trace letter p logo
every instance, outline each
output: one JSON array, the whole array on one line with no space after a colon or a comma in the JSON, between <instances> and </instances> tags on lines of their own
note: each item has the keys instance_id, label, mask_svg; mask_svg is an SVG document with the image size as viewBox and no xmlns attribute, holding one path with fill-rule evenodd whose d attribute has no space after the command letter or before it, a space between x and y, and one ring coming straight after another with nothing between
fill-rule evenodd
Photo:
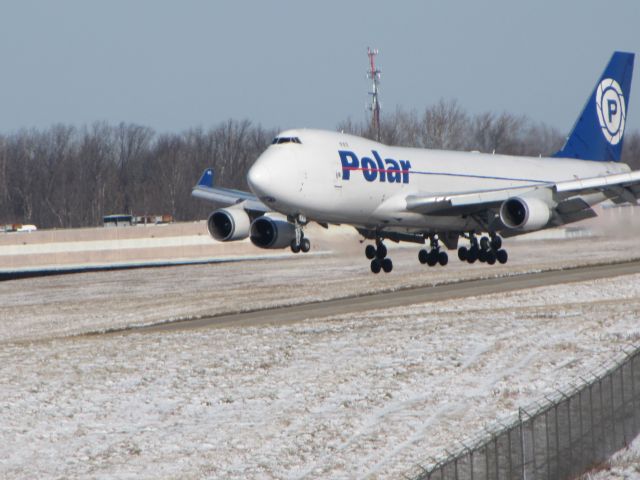
<instances>
[{"instance_id":1,"label":"letter p logo","mask_svg":"<svg viewBox=\"0 0 640 480\"><path fill-rule=\"evenodd\" d=\"M618 112L618 101L609 99L607 103L608 105L608 112L609 124L613 123L613 118Z\"/></svg>"},{"instance_id":2,"label":"letter p logo","mask_svg":"<svg viewBox=\"0 0 640 480\"><path fill-rule=\"evenodd\" d=\"M620 86L615 79L605 78L598 85L595 92L596 110L599 124L603 135L607 142L612 145L616 145L620 143L624 132L626 112L626 108L624 96Z\"/></svg>"}]
</instances>

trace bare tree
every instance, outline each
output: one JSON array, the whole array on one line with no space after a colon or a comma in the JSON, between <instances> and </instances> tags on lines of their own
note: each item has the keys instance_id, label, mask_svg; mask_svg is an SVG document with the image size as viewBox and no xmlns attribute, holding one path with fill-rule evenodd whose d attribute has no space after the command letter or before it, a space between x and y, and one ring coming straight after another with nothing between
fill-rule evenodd
<instances>
[{"instance_id":1,"label":"bare tree","mask_svg":"<svg viewBox=\"0 0 640 480\"><path fill-rule=\"evenodd\" d=\"M622 160L626 163L633 169L640 169L640 131L636 130L628 133L624 141L623 148Z\"/></svg>"},{"instance_id":2,"label":"bare tree","mask_svg":"<svg viewBox=\"0 0 640 480\"><path fill-rule=\"evenodd\" d=\"M147 127L124 123L114 126L100 122L79 129L58 124L44 130L22 130L9 135L0 135L0 223L35 223L40 227L74 227L100 224L103 215L111 213L156 214L171 213L176 220L203 218L212 206L192 198L189 192L205 168L213 167L216 173L216 184L247 190L246 174L251 165L271 141L276 131L252 125L250 121L228 120L208 130L197 128L180 133L157 135ZM488 152L528 155L548 155L560 149L564 139L558 131L543 124L534 124L524 117L489 113L470 116L454 101L441 100L421 113L399 109L383 117L381 126L382 142L391 145L451 149L476 149ZM634 168L640 168L640 132L627 132L623 158ZM348 119L339 125L339 130L371 138L375 135L369 121L357 122Z\"/></svg>"},{"instance_id":3,"label":"bare tree","mask_svg":"<svg viewBox=\"0 0 640 480\"><path fill-rule=\"evenodd\" d=\"M437 104L426 109L423 116L422 123L420 143L422 147L429 148L451 150L462 150L467 148L467 141L469 122L467 115L457 103L455 100L447 102L441 99Z\"/></svg>"}]
</instances>

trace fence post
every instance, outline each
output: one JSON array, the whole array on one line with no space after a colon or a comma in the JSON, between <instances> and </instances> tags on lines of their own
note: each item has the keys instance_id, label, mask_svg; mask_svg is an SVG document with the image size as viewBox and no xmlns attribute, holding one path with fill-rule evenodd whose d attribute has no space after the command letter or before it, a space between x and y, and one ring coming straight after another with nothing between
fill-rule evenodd
<instances>
[{"instance_id":1,"label":"fence post","mask_svg":"<svg viewBox=\"0 0 640 480\"><path fill-rule=\"evenodd\" d=\"M568 438L569 460L569 473L572 474L573 472L573 465L574 465L573 461L572 440L572 433L571 410L571 397L567 397L563 392L563 396L565 396L567 405L567 414Z\"/></svg>"},{"instance_id":2,"label":"fence post","mask_svg":"<svg viewBox=\"0 0 640 480\"><path fill-rule=\"evenodd\" d=\"M622 412L621 418L622 420L621 424L622 432L622 439L624 445L628 445L627 438L627 429L625 426L624 420L626 417L626 409L625 393L624 370L624 362L622 362L618 368L620 371L621 396ZM627 355L627 361L629 358ZM630 440L633 438L632 436Z\"/></svg>"},{"instance_id":3,"label":"fence post","mask_svg":"<svg viewBox=\"0 0 640 480\"><path fill-rule=\"evenodd\" d=\"M546 446L547 479L551 479L551 473L550 452L549 429L548 417L550 409L545 412L545 424Z\"/></svg>"},{"instance_id":4,"label":"fence post","mask_svg":"<svg viewBox=\"0 0 640 480\"><path fill-rule=\"evenodd\" d=\"M611 407L611 413L612 417L611 418L613 439L611 451L615 451L619 448L617 446L616 423L615 406L614 383L615 369L613 372L609 372L610 389Z\"/></svg>"},{"instance_id":5,"label":"fence post","mask_svg":"<svg viewBox=\"0 0 640 480\"><path fill-rule=\"evenodd\" d=\"M498 440L498 436L494 434L494 445L495 459L496 479L499 480L499 457Z\"/></svg>"},{"instance_id":6,"label":"fence post","mask_svg":"<svg viewBox=\"0 0 640 480\"><path fill-rule=\"evenodd\" d=\"M599 388L600 404L600 422L602 438L603 452L606 452L606 436L604 416L604 412L605 408L604 407L602 382L602 378L600 376L598 379ZM598 458L598 461L600 461L604 458Z\"/></svg>"},{"instance_id":7,"label":"fence post","mask_svg":"<svg viewBox=\"0 0 640 480\"><path fill-rule=\"evenodd\" d=\"M559 474L560 468L560 446L559 435L558 412L558 405L556 402L554 405L555 426L556 448L556 476L560 475Z\"/></svg>"},{"instance_id":8,"label":"fence post","mask_svg":"<svg viewBox=\"0 0 640 480\"><path fill-rule=\"evenodd\" d=\"M593 394L592 390L593 388L593 384L591 381L589 384L589 410L590 422L591 444L591 451L592 457L595 461L596 454L595 439L595 428L593 406Z\"/></svg>"},{"instance_id":9,"label":"fence post","mask_svg":"<svg viewBox=\"0 0 640 480\"><path fill-rule=\"evenodd\" d=\"M523 409L519 407L518 410L519 426L520 430L521 452L522 476L523 479L526 480L526 475L525 446L524 431L524 427L523 423L522 416Z\"/></svg>"},{"instance_id":10,"label":"fence post","mask_svg":"<svg viewBox=\"0 0 640 480\"><path fill-rule=\"evenodd\" d=\"M585 441L584 437L583 416L583 403L582 398L585 385L580 390L578 394L578 399L579 421L579 439L580 437L579 443L580 449L579 456L581 464L584 462L584 445Z\"/></svg>"},{"instance_id":11,"label":"fence post","mask_svg":"<svg viewBox=\"0 0 640 480\"><path fill-rule=\"evenodd\" d=\"M637 350L630 362L631 366L631 379L632 397L633 419L634 430L633 434L635 435L638 433L637 422L636 417L637 419L637 407L636 403L635 382L634 365L638 357Z\"/></svg>"}]
</instances>

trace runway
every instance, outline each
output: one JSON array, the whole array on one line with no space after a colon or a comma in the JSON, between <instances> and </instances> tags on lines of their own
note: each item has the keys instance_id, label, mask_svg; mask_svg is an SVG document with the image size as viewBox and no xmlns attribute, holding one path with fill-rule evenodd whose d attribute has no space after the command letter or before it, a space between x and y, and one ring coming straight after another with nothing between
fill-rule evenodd
<instances>
[{"instance_id":1,"label":"runway","mask_svg":"<svg viewBox=\"0 0 640 480\"><path fill-rule=\"evenodd\" d=\"M107 333L138 332L152 332L214 328L240 327L266 325L281 325L315 318L405 306L415 304L465 298L512 291L634 274L640 272L640 259L634 261L577 267L568 269L550 270L540 272L524 273L494 278L469 280L425 287L411 288L372 294L352 296L324 301L307 303L291 306L257 310L246 312L213 316L191 320L183 320L146 326L112 330Z\"/></svg>"}]
</instances>

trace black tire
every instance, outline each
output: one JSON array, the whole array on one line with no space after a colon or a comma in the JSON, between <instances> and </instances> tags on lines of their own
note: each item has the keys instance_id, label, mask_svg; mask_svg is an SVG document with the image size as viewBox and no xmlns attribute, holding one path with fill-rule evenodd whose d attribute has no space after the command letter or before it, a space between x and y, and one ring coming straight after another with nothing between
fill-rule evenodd
<instances>
[{"instance_id":1,"label":"black tire","mask_svg":"<svg viewBox=\"0 0 640 480\"><path fill-rule=\"evenodd\" d=\"M428 253L426 249L421 249L418 254L418 258L420 263L422 264L426 264L427 263Z\"/></svg>"},{"instance_id":2,"label":"black tire","mask_svg":"<svg viewBox=\"0 0 640 480\"><path fill-rule=\"evenodd\" d=\"M496 252L496 257L499 263L502 264L506 264L508 260L508 255L506 250L501 249Z\"/></svg>"},{"instance_id":3,"label":"black tire","mask_svg":"<svg viewBox=\"0 0 640 480\"><path fill-rule=\"evenodd\" d=\"M373 259L376 255L376 247L372 245L367 245L365 249L365 254L368 259Z\"/></svg>"},{"instance_id":4,"label":"black tire","mask_svg":"<svg viewBox=\"0 0 640 480\"><path fill-rule=\"evenodd\" d=\"M443 252L439 252L438 257L438 263L442 266L446 266L448 263L448 255L446 252L442 251Z\"/></svg>"},{"instance_id":5,"label":"black tire","mask_svg":"<svg viewBox=\"0 0 640 480\"><path fill-rule=\"evenodd\" d=\"M436 265L438 261L438 251L434 249L432 249L428 254L427 258L427 262L428 266L432 267Z\"/></svg>"},{"instance_id":6,"label":"black tire","mask_svg":"<svg viewBox=\"0 0 640 480\"><path fill-rule=\"evenodd\" d=\"M491 250L489 250L486 254L486 262L490 265L494 265L496 262L496 257L497 259L495 252Z\"/></svg>"},{"instance_id":7,"label":"black tire","mask_svg":"<svg viewBox=\"0 0 640 480\"><path fill-rule=\"evenodd\" d=\"M483 263L486 262L487 256L486 258L487 251L482 249L480 249L478 253L478 260Z\"/></svg>"},{"instance_id":8,"label":"black tire","mask_svg":"<svg viewBox=\"0 0 640 480\"><path fill-rule=\"evenodd\" d=\"M491 241L491 247L494 251L498 251L502 246L502 238L497 235L493 237Z\"/></svg>"},{"instance_id":9,"label":"black tire","mask_svg":"<svg viewBox=\"0 0 640 480\"><path fill-rule=\"evenodd\" d=\"M391 272L393 268L393 264L390 258L386 258L382 260L382 268L385 273L387 273Z\"/></svg>"},{"instance_id":10,"label":"black tire","mask_svg":"<svg viewBox=\"0 0 640 480\"><path fill-rule=\"evenodd\" d=\"M478 258L478 255L479 251L477 247L473 245L468 251L467 258L467 262L471 264L475 262Z\"/></svg>"},{"instance_id":11,"label":"black tire","mask_svg":"<svg viewBox=\"0 0 640 480\"><path fill-rule=\"evenodd\" d=\"M371 261L371 265L370 266L371 270L374 274L378 274L380 271L382 267L381 261L378 259L376 258Z\"/></svg>"},{"instance_id":12,"label":"black tire","mask_svg":"<svg viewBox=\"0 0 640 480\"><path fill-rule=\"evenodd\" d=\"M480 248L483 250L488 250L490 247L490 240L488 237L484 236L480 239Z\"/></svg>"},{"instance_id":13,"label":"black tire","mask_svg":"<svg viewBox=\"0 0 640 480\"><path fill-rule=\"evenodd\" d=\"M304 253L305 253L309 252L310 248L310 240L307 238L302 238L301 241L300 246L300 250Z\"/></svg>"},{"instance_id":14,"label":"black tire","mask_svg":"<svg viewBox=\"0 0 640 480\"><path fill-rule=\"evenodd\" d=\"M384 259L387 255L387 250L386 246L382 243L380 243L377 248L376 255L378 259Z\"/></svg>"},{"instance_id":15,"label":"black tire","mask_svg":"<svg viewBox=\"0 0 640 480\"><path fill-rule=\"evenodd\" d=\"M292 240L291 244L290 245L291 251L294 253L299 253L301 248L299 244L297 244L295 240Z\"/></svg>"},{"instance_id":16,"label":"black tire","mask_svg":"<svg viewBox=\"0 0 640 480\"><path fill-rule=\"evenodd\" d=\"M458 257L460 261L467 261L468 251L467 247L463 246L462 246L458 248Z\"/></svg>"}]
</instances>

